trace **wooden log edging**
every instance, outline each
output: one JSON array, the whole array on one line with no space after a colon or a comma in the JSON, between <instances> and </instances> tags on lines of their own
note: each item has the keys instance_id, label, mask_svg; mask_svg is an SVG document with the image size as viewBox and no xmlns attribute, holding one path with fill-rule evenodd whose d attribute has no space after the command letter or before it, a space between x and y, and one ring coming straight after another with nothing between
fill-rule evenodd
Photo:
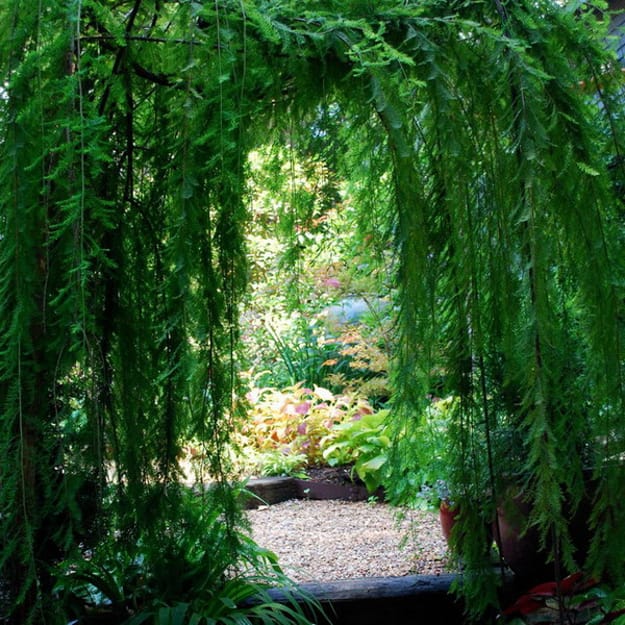
<instances>
[{"instance_id":1,"label":"wooden log edging","mask_svg":"<svg viewBox=\"0 0 625 625\"><path fill-rule=\"evenodd\" d=\"M271 505L291 499L304 499L321 500L334 499L350 501L366 501L370 495L364 486L355 484L338 484L288 477L269 477L267 478L256 478L249 480L245 487L246 491L244 505L247 509L255 508L262 505ZM379 499L384 499L381 491L374 495Z\"/></svg>"},{"instance_id":2,"label":"wooden log edging","mask_svg":"<svg viewBox=\"0 0 625 625\"><path fill-rule=\"evenodd\" d=\"M464 622L462 603L449 591L457 577L456 573L441 575L415 575L400 577L377 577L350 579L327 582L311 582L299 584L297 588L303 598L308 597L318 601L332 625L391 625L407 623L419 623L419 625L459 625ZM271 597L277 601L286 600L287 595L284 590L277 588L270 591Z\"/></svg>"},{"instance_id":3,"label":"wooden log edging","mask_svg":"<svg viewBox=\"0 0 625 625\"><path fill-rule=\"evenodd\" d=\"M439 594L448 595L452 584L457 578L457 574L441 574L439 575L412 575L397 577L378 577L356 578L326 582L307 582L297 585L303 592L312 595L319 600L335 602L358 600L373 598L380 599L384 598L415 597L424 595Z\"/></svg>"},{"instance_id":4,"label":"wooden log edging","mask_svg":"<svg viewBox=\"0 0 625 625\"><path fill-rule=\"evenodd\" d=\"M244 498L243 504L245 508L249 509L256 508L262 505L271 505L291 499L299 498L299 493L294 479L290 477L271 477L267 478L257 478L249 480L245 487Z\"/></svg>"}]
</instances>

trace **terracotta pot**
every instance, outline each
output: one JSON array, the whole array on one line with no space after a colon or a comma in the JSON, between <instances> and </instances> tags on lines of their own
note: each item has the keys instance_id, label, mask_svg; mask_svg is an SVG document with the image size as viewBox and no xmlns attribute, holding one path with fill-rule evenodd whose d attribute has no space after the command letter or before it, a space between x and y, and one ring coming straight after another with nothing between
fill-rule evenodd
<instances>
[{"instance_id":1,"label":"terracotta pot","mask_svg":"<svg viewBox=\"0 0 625 625\"><path fill-rule=\"evenodd\" d=\"M439 508L439 519L443 535L448 543L450 538L452 529L456 521L459 511L457 507L451 505L445 501L441 501Z\"/></svg>"},{"instance_id":2,"label":"terracotta pot","mask_svg":"<svg viewBox=\"0 0 625 625\"><path fill-rule=\"evenodd\" d=\"M530 506L518 495L507 500L497 508L497 519L493 523L493 535L500 553L508 567L514 572L518 579L524 580L529 579L540 581L553 579L553 564L548 563L549 553L539 551L539 537L537 531L531 527L523 534L523 529L530 511Z\"/></svg>"},{"instance_id":3,"label":"terracotta pot","mask_svg":"<svg viewBox=\"0 0 625 625\"><path fill-rule=\"evenodd\" d=\"M497 521L493 523L493 535L504 561L520 580L535 583L556 579L550 543L545 550L540 549L539 535L536 529L530 528L523 532L531 509L527 501L521 495L511 496L497 508ZM575 559L581 566L586 557L591 536L587 523L591 509L590 499L586 496L570 519L568 527L575 550Z\"/></svg>"}]
</instances>

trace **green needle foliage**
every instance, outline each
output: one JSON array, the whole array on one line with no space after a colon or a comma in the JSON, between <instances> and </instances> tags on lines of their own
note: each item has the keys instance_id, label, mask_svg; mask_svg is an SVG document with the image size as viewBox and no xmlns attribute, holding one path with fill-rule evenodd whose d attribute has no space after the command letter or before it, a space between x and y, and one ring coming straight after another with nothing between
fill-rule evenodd
<instances>
[{"instance_id":1,"label":"green needle foliage","mask_svg":"<svg viewBox=\"0 0 625 625\"><path fill-rule=\"evenodd\" d=\"M180 475L177 458L184 438L202 440L209 463L207 473L220 484L217 502L225 528L235 528L237 515L224 451L237 416L237 305L247 283L245 244L247 153L307 127L330 102L339 113L323 127L345 146L344 167L362 200L363 223L375 223L394 236L400 301L395 421L399 433L411 428L437 373L439 386L459 398L452 425L458 489L467 500L467 528L494 505L507 456L497 449L498 433L507 429L519 437L517 470L535 510L531 519L572 565L564 501L580 502L583 458L596 472L590 568L619 577L625 556L624 477L616 462L623 450L622 259L623 134L620 74L603 38L604 25L579 1L562 5L549 0L283 1L42 0L27 9L17 0L5 0L0 11L0 152L0 404L1 408L0 581L16 622L51 622L53 597L50 567L111 531L131 543L154 540L159 528L180 524L180 506L172 505ZM466 532L466 593L474 599L485 596L477 532ZM483 508L472 505L475 492L492 494Z\"/></svg>"}]
</instances>

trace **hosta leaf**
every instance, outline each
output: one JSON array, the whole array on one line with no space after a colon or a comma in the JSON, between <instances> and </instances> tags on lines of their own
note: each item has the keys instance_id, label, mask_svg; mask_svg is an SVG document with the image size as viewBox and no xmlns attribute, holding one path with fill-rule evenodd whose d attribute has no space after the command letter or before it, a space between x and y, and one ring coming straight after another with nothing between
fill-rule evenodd
<instances>
[{"instance_id":1,"label":"hosta leaf","mask_svg":"<svg viewBox=\"0 0 625 625\"><path fill-rule=\"evenodd\" d=\"M360 464L359 463L359 468L367 470L376 471L380 469L388 460L388 456L384 455L380 455Z\"/></svg>"}]
</instances>

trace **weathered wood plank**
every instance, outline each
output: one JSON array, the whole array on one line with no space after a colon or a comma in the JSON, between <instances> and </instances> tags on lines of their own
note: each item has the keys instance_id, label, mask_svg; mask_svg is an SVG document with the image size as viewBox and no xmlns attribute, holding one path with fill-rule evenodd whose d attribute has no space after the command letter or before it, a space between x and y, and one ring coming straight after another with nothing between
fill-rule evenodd
<instances>
[{"instance_id":1,"label":"weathered wood plank","mask_svg":"<svg viewBox=\"0 0 625 625\"><path fill-rule=\"evenodd\" d=\"M303 597L312 597L318 601L332 625L398 625L406 623L417 623L421 625L460 625L464 622L463 607L460 601L449 592L456 575L434 576L379 577L343 580L331 582L313 582L298 585ZM280 601L285 599L285 590L275 589L270 593L274 599ZM326 622L311 613L311 618L318 622Z\"/></svg>"},{"instance_id":2,"label":"weathered wood plank","mask_svg":"<svg viewBox=\"0 0 625 625\"><path fill-rule=\"evenodd\" d=\"M270 478L261 478L250 480L246 486L246 490L251 494L245 496L244 506L249 509L264 505L270 505L291 499L298 498L298 491L293 479L289 477L272 477Z\"/></svg>"},{"instance_id":3,"label":"weathered wood plank","mask_svg":"<svg viewBox=\"0 0 625 625\"><path fill-rule=\"evenodd\" d=\"M348 601L377 598L378 599L404 597L413 597L424 594L440 593L447 594L456 575L452 574L436 575L418 575L398 577L376 577L351 579L328 582L311 582L298 585L302 590L323 601Z\"/></svg>"},{"instance_id":4,"label":"weathered wood plank","mask_svg":"<svg viewBox=\"0 0 625 625\"><path fill-rule=\"evenodd\" d=\"M445 594L449 593L451 585L456 578L456 574L446 574L442 575L418 575L398 577L379 577L359 578L325 582L308 582L297 585L305 595L310 595L320 601L356 601L364 599L384 599L404 597L415 597L420 595ZM270 592L274 598L279 599L284 596L282 589L276 589Z\"/></svg>"}]
</instances>

